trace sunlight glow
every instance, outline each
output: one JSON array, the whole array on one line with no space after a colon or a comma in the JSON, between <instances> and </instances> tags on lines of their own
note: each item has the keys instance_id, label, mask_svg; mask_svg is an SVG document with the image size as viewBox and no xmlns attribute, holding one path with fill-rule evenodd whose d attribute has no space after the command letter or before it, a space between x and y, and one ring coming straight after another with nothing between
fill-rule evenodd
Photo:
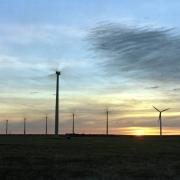
<instances>
[{"instance_id":1,"label":"sunlight glow","mask_svg":"<svg viewBox=\"0 0 180 180\"><path fill-rule=\"evenodd\" d=\"M135 130L134 133L135 136L141 136L145 135L145 133L144 129L137 129L139 130Z\"/></svg>"}]
</instances>

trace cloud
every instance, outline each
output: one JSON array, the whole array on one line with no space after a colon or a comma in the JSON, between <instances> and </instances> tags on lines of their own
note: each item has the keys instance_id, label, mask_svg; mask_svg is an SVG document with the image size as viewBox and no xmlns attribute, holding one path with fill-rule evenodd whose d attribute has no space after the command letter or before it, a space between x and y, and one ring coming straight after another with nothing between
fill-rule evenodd
<instances>
[{"instance_id":1,"label":"cloud","mask_svg":"<svg viewBox=\"0 0 180 180\"><path fill-rule=\"evenodd\" d=\"M37 91L33 91L29 93L32 94L36 94L41 93Z\"/></svg>"},{"instance_id":2,"label":"cloud","mask_svg":"<svg viewBox=\"0 0 180 180\"><path fill-rule=\"evenodd\" d=\"M59 39L65 38L68 39L75 39L83 37L85 33L86 32L77 27L71 26L60 25L42 24L38 25L30 24L1 24L1 27L0 32L1 38L0 42L7 43L14 43L23 45L30 44L36 42L40 42L45 43L52 44Z\"/></svg>"},{"instance_id":3,"label":"cloud","mask_svg":"<svg viewBox=\"0 0 180 180\"><path fill-rule=\"evenodd\" d=\"M180 88L174 88L173 91L180 91Z\"/></svg>"},{"instance_id":4,"label":"cloud","mask_svg":"<svg viewBox=\"0 0 180 180\"><path fill-rule=\"evenodd\" d=\"M158 86L149 86L151 87L146 87L146 89L158 89L160 87Z\"/></svg>"},{"instance_id":5,"label":"cloud","mask_svg":"<svg viewBox=\"0 0 180 180\"><path fill-rule=\"evenodd\" d=\"M75 84L77 88L82 88L82 84L88 84L88 81L94 82L92 81L99 78L96 78L96 76L92 76L90 80L87 80L87 75L94 73L94 65L87 59L82 59L60 58L55 58L50 60L49 58L38 58L40 57L35 58L29 57L25 58L16 56L5 55L1 54L0 57L0 64L1 76L0 78L1 82L0 87L4 89L9 86L19 88L25 87L29 88L30 87L34 89L35 85L39 90L45 89L54 88L53 84L55 83L55 76L49 78L49 75L55 74L55 70L59 69L62 73L61 79L61 83L63 83L63 88L69 88L71 91ZM12 88L8 90L12 91Z\"/></svg>"},{"instance_id":6,"label":"cloud","mask_svg":"<svg viewBox=\"0 0 180 180\"><path fill-rule=\"evenodd\" d=\"M175 81L179 81L180 77L180 36L174 33L173 29L163 28L159 28L132 26L123 25L121 24L105 23L99 25L91 30L88 39L92 46L92 48L102 59L99 63L104 70L111 76L116 75L114 76L129 77L137 80L151 80L160 82Z\"/></svg>"},{"instance_id":7,"label":"cloud","mask_svg":"<svg viewBox=\"0 0 180 180\"><path fill-rule=\"evenodd\" d=\"M39 60L35 62L33 61L26 61L19 57L12 56L6 55L0 55L0 69L6 69L4 68L10 69L8 68L15 69L38 69L38 70L42 69L47 68L48 64L49 63L44 60L43 62L41 59L37 59Z\"/></svg>"}]
</instances>

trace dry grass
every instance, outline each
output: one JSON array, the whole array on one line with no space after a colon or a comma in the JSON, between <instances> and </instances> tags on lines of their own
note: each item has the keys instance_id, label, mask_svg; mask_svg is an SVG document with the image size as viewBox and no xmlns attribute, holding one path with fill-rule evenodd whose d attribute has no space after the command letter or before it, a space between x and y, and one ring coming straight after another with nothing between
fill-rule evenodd
<instances>
[{"instance_id":1,"label":"dry grass","mask_svg":"<svg viewBox=\"0 0 180 180\"><path fill-rule=\"evenodd\" d=\"M162 138L156 137L147 137L141 138L129 136L107 137L73 137L69 140L64 137L42 136L0 136L0 179L5 180L27 180L33 180L37 179L42 180L46 179L53 180L59 179L68 180L74 179L79 180L116 180L120 179L127 180L136 179L138 180L145 179L149 180L160 179L164 180L169 179L173 180L176 179L180 179L180 137L176 136L167 136Z\"/></svg>"}]
</instances>

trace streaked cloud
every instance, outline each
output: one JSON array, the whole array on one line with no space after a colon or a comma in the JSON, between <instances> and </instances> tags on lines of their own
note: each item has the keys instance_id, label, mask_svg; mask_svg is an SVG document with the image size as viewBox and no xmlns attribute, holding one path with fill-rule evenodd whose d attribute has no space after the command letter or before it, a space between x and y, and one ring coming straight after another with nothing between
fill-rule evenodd
<instances>
[{"instance_id":1,"label":"streaked cloud","mask_svg":"<svg viewBox=\"0 0 180 180\"><path fill-rule=\"evenodd\" d=\"M148 86L150 87L146 87L146 89L158 89L160 87L158 86Z\"/></svg>"},{"instance_id":2,"label":"streaked cloud","mask_svg":"<svg viewBox=\"0 0 180 180\"><path fill-rule=\"evenodd\" d=\"M82 29L78 27L72 26L58 25L60 24L55 25L49 24L38 24L40 25L34 24L1 24L0 34L1 36L0 42L3 43L11 43L22 44L22 45L39 42L44 43L51 44L58 40L59 38L59 40L63 38L72 39L78 39L84 36L86 32Z\"/></svg>"},{"instance_id":3,"label":"streaked cloud","mask_svg":"<svg viewBox=\"0 0 180 180\"><path fill-rule=\"evenodd\" d=\"M97 54L104 59L100 63L102 67L109 73L107 74L111 76L113 75L129 77L133 79L158 81L165 82L174 81L179 81L180 77L180 50L180 36L174 32L172 28L159 28L147 26L144 27L140 26L130 26L121 24L111 23L103 23L92 29L89 36L89 40L92 44L92 47Z\"/></svg>"}]
</instances>

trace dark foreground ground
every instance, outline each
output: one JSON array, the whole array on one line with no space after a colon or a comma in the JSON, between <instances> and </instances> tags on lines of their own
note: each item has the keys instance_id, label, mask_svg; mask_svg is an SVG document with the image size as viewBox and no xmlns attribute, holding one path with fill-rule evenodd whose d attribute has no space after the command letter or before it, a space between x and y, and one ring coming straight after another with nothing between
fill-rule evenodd
<instances>
[{"instance_id":1,"label":"dark foreground ground","mask_svg":"<svg viewBox=\"0 0 180 180\"><path fill-rule=\"evenodd\" d=\"M73 137L69 140L64 137L42 136L0 136L0 180L35 180L37 179L42 180L46 179L53 180L69 180L73 179L78 180L120 180L118 179L126 180L135 179L139 180L144 179L148 180L151 179L160 179L164 180L168 179L173 180L175 179L180 180L180 136L166 136L162 138L156 137L138 137L126 136L108 137L102 136L92 137L88 136L80 137Z\"/></svg>"}]
</instances>

